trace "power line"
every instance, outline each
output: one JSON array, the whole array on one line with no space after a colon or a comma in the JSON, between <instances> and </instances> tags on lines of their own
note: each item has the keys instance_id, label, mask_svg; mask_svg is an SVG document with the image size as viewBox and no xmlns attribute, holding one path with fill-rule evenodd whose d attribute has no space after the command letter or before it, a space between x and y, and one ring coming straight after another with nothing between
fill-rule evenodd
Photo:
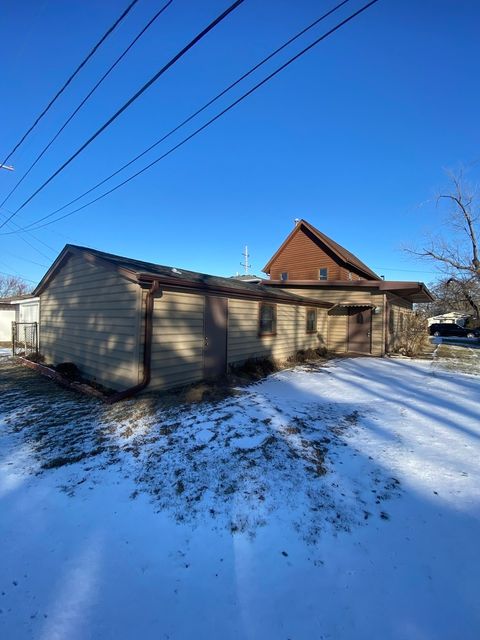
<instances>
[{"instance_id":1,"label":"power line","mask_svg":"<svg viewBox=\"0 0 480 640\"><path fill-rule=\"evenodd\" d=\"M7 155L5 159L1 164L4 164L19 147L53 105L59 97L69 85L76 76L103 43L128 14L138 0L132 0L132 1L117 19L109 28L97 43L77 67L64 84L57 92L49 103L35 120L34 122L14 147Z\"/></svg>"},{"instance_id":2,"label":"power line","mask_svg":"<svg viewBox=\"0 0 480 640\"><path fill-rule=\"evenodd\" d=\"M178 53L151 78L119 109L73 154L28 198L23 203L10 217L7 221L0 224L0 229L12 218L16 215L41 191L86 148L109 126L126 110L154 83L171 67L233 11L241 5L245 0L236 0L232 5L221 14L196 36Z\"/></svg>"},{"instance_id":3,"label":"power line","mask_svg":"<svg viewBox=\"0 0 480 640\"><path fill-rule=\"evenodd\" d=\"M35 261L30 259L23 256L22 255L19 259L25 262L26 262L48 269L49 267L50 266ZM19 256L10 251L8 251L4 249L2 249L2 256L4 254L3 253L7 253L11 256L15 258L18 258Z\"/></svg>"},{"instance_id":4,"label":"power line","mask_svg":"<svg viewBox=\"0 0 480 640\"><path fill-rule=\"evenodd\" d=\"M22 241L36 251L40 255L48 260L51 260L51 257L46 255L46 254L27 240L24 236L20 234L19 237ZM26 233L35 240L39 243L43 245L53 253L57 254L58 252L47 244L37 237L30 231L27 230ZM20 226L15 223L12 221L8 223L9 227L14 228L14 226L17 230L21 230ZM0 211L1 215L6 215L6 214ZM8 213L12 213L6 210L4 210Z\"/></svg>"},{"instance_id":5,"label":"power line","mask_svg":"<svg viewBox=\"0 0 480 640\"><path fill-rule=\"evenodd\" d=\"M75 198L47 215L39 219L36 224L53 216L78 201L110 180L159 145L218 100L233 88L253 73L259 68L276 55L315 26L346 4L349 0L344 0L318 18L268 55L229 85L214 97L159 139L132 159L105 178Z\"/></svg>"},{"instance_id":6,"label":"power line","mask_svg":"<svg viewBox=\"0 0 480 640\"><path fill-rule=\"evenodd\" d=\"M39 221L31 223L26 229L34 228L34 230L42 228L52 224L72 215L82 210L100 200L120 188L146 171L181 147L224 115L298 59L325 39L379 1L380 0L372 0L358 10L336 25L288 60L228 106L204 124L160 156L132 175L114 187L83 205L72 211L43 224L38 224Z\"/></svg>"},{"instance_id":7,"label":"power line","mask_svg":"<svg viewBox=\"0 0 480 640\"><path fill-rule=\"evenodd\" d=\"M0 275L6 276L9 277L20 278L23 280L36 284L37 282L38 281L34 280L24 277L23 275L14 273L14 274L1 271L0 270Z\"/></svg>"},{"instance_id":8,"label":"power line","mask_svg":"<svg viewBox=\"0 0 480 640\"><path fill-rule=\"evenodd\" d=\"M107 70L84 98L63 124L54 136L43 149L23 175L0 204L0 208L4 205L51 146L66 127L98 88L137 42L164 11L172 4L173 0L169 0L160 10L158 10L155 14L146 24L128 46Z\"/></svg>"},{"instance_id":9,"label":"power line","mask_svg":"<svg viewBox=\"0 0 480 640\"><path fill-rule=\"evenodd\" d=\"M388 271L392 271L414 273L422 273L437 274L440 272L436 271L421 270L403 269L399 269L395 267L377 267L376 266L375 271L381 271L383 270Z\"/></svg>"}]
</instances>

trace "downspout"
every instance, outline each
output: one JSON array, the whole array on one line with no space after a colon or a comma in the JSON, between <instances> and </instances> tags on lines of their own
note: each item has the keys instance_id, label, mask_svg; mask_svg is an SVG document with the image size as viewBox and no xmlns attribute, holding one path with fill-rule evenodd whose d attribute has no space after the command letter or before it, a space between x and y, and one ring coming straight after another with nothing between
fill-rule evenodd
<instances>
[{"instance_id":1,"label":"downspout","mask_svg":"<svg viewBox=\"0 0 480 640\"><path fill-rule=\"evenodd\" d=\"M158 291L160 287L158 280L153 280L150 288L147 293L145 306L144 327L143 371L142 380L136 385L114 394L106 399L107 404L112 404L135 395L147 387L151 379L151 355L152 341L153 319L154 301L155 295Z\"/></svg>"}]
</instances>

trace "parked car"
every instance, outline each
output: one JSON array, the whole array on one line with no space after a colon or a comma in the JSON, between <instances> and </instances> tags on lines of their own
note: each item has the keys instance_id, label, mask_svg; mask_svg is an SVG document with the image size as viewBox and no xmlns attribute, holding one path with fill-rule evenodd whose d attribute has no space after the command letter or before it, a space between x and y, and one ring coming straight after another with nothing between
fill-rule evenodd
<instances>
[{"instance_id":1,"label":"parked car","mask_svg":"<svg viewBox=\"0 0 480 640\"><path fill-rule=\"evenodd\" d=\"M480 337L480 329L468 329L453 323L436 323L429 326L429 335L447 337L455 337L478 338Z\"/></svg>"}]
</instances>

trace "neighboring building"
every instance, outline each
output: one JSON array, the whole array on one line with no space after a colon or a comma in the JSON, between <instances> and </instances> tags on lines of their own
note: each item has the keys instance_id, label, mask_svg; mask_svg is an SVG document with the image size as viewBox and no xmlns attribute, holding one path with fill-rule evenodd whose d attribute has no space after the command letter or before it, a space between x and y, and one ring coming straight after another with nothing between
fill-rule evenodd
<instances>
[{"instance_id":1,"label":"neighboring building","mask_svg":"<svg viewBox=\"0 0 480 640\"><path fill-rule=\"evenodd\" d=\"M266 357L283 360L301 350L325 347L327 311L331 303L272 289L264 285L208 275L134 260L82 247L67 245L37 287L35 294L40 296L40 351L47 363L74 362L85 376L115 390L147 383L150 389L166 389L222 375L227 369L251 358Z\"/></svg>"},{"instance_id":2,"label":"neighboring building","mask_svg":"<svg viewBox=\"0 0 480 640\"><path fill-rule=\"evenodd\" d=\"M439 323L455 323L463 327L465 326L465 324L470 317L470 315L463 313L454 311L428 318L428 325Z\"/></svg>"},{"instance_id":3,"label":"neighboring building","mask_svg":"<svg viewBox=\"0 0 480 640\"><path fill-rule=\"evenodd\" d=\"M241 280L239 281L254 283L261 283L263 279L264 278L251 274L238 274L235 276L231 276L232 279Z\"/></svg>"},{"instance_id":4,"label":"neighboring building","mask_svg":"<svg viewBox=\"0 0 480 640\"><path fill-rule=\"evenodd\" d=\"M10 346L12 339L12 322L14 322L16 318L16 308L11 305L10 298L0 299L0 346Z\"/></svg>"},{"instance_id":5,"label":"neighboring building","mask_svg":"<svg viewBox=\"0 0 480 640\"><path fill-rule=\"evenodd\" d=\"M333 353L383 355L394 347L406 315L412 312L413 303L430 302L433 298L422 282L386 282L351 253L301 219L264 269L271 279L259 282L257 277L223 278L130 259L83 247L67 245L39 284L33 295L40 296L40 352L48 363L74 362L85 376L115 390L131 387L128 392L141 390L148 385L150 389L161 390L219 376L250 358L269 357L282 362L300 350L326 348Z\"/></svg>"},{"instance_id":6,"label":"neighboring building","mask_svg":"<svg viewBox=\"0 0 480 640\"><path fill-rule=\"evenodd\" d=\"M413 313L413 303L431 302L433 297L422 282L407 282L385 281L354 255L304 220L297 220L293 230L263 269L271 278L263 283L273 288L320 300L327 300L334 303L328 314L327 348L333 353L359 353L381 356L395 347L407 313Z\"/></svg>"},{"instance_id":7,"label":"neighboring building","mask_svg":"<svg viewBox=\"0 0 480 640\"><path fill-rule=\"evenodd\" d=\"M18 296L0 299L0 344L11 346L12 340L12 322L23 323L39 323L39 297L34 297L30 294L27 294ZM20 326L18 336L24 338L24 332Z\"/></svg>"}]
</instances>

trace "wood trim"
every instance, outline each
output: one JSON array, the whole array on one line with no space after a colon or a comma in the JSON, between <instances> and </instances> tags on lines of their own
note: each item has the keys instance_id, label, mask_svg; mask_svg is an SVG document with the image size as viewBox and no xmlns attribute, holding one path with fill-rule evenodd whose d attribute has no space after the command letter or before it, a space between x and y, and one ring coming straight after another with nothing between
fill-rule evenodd
<instances>
[{"instance_id":1,"label":"wood trim","mask_svg":"<svg viewBox=\"0 0 480 640\"><path fill-rule=\"evenodd\" d=\"M277 336L277 304L268 302L260 302L258 308L258 334L257 332L258 337ZM273 332L261 332L261 312L263 306L268 306L274 308L274 318L273 320L274 328Z\"/></svg>"},{"instance_id":2,"label":"wood trim","mask_svg":"<svg viewBox=\"0 0 480 640\"><path fill-rule=\"evenodd\" d=\"M352 320L351 319L355 314L350 313L351 309L349 309L347 324L347 334L346 338L347 348L347 353L363 353L365 352L354 351L356 350L350 350L351 336L351 328L350 330ZM370 307L369 320L369 351L364 354L367 355L372 355L373 347L373 334L372 336L373 328L373 311Z\"/></svg>"},{"instance_id":3,"label":"wood trim","mask_svg":"<svg viewBox=\"0 0 480 640\"><path fill-rule=\"evenodd\" d=\"M312 307L308 307L307 309L306 307L306 317L305 322L306 334L316 334L318 331L318 316L317 309ZM312 310L315 314L315 318L314 329L309 331L308 326L308 313Z\"/></svg>"}]
</instances>

